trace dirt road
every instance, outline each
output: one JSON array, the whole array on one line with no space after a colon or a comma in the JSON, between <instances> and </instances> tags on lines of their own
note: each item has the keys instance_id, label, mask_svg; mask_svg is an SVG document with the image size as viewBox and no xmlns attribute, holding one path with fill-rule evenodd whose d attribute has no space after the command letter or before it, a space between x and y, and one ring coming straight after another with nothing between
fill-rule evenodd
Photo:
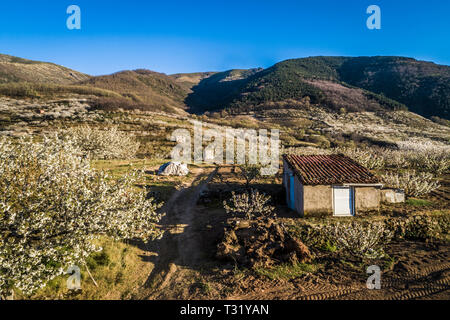
<instances>
[{"instance_id":1,"label":"dirt road","mask_svg":"<svg viewBox=\"0 0 450 320\"><path fill-rule=\"evenodd\" d=\"M217 168L202 168L195 173L191 181L182 188L176 191L166 203L161 210L166 214L160 223L165 232L163 238L159 242L156 249L158 257L155 262L155 266L146 283L146 299L156 299L167 298L164 294L163 289L174 285L176 274L178 279L182 278L184 271L179 267L184 267L193 268L201 264L203 253L199 244L202 239L194 230L195 212L195 206L201 194L217 172Z\"/></svg>"}]
</instances>

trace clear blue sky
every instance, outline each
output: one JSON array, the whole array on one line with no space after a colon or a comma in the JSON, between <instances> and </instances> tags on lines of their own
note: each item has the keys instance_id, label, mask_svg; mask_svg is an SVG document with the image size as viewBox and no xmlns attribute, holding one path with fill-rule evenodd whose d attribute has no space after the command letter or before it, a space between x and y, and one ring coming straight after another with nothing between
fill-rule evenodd
<instances>
[{"instance_id":1,"label":"clear blue sky","mask_svg":"<svg viewBox=\"0 0 450 320\"><path fill-rule=\"evenodd\" d=\"M273 0L184 0L128 0L124 1L108 0L47 0L11 1L3 0L0 4L0 52L30 59L54 62L92 75L107 74L126 69L145 68L167 73L224 70L234 68L267 67L284 59L317 55L403 55L450 65L450 0L429 0L425 1L409 0L314 0L303 1ZM382 30L368 30L366 26L366 8L372 4L380 5L382 16ZM79 5L82 13L82 30L68 30L66 26L66 8L72 4Z\"/></svg>"}]
</instances>

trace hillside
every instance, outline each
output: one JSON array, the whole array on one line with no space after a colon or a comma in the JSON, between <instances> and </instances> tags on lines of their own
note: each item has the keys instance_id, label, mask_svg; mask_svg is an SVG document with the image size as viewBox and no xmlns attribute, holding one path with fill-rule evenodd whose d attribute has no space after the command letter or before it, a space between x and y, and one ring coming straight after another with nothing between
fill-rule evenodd
<instances>
[{"instance_id":1,"label":"hillside","mask_svg":"<svg viewBox=\"0 0 450 320\"><path fill-rule=\"evenodd\" d=\"M407 58L395 57L374 57L372 58L363 57L359 58L354 58L343 63L339 70L340 79L348 83L386 96L407 105L410 110L427 117L434 116L450 119L450 67L422 61Z\"/></svg>"},{"instance_id":2,"label":"hillside","mask_svg":"<svg viewBox=\"0 0 450 320\"><path fill-rule=\"evenodd\" d=\"M58 98L73 95L95 97L94 106L104 109L138 109L183 114L187 111L194 113L227 110L233 114L263 111L307 108L311 105L335 112L408 110L429 118L436 117L450 119L450 67L403 57L314 57L286 60L266 69L235 69L222 72L204 72L167 75L143 69L131 71L124 71L109 75L93 77L50 63L27 60L6 55L0 55L0 94L12 97L27 98Z\"/></svg>"},{"instance_id":3,"label":"hillside","mask_svg":"<svg viewBox=\"0 0 450 320\"><path fill-rule=\"evenodd\" d=\"M112 91L120 94L127 100L119 101L107 101L104 103L118 104L125 108L129 107L138 108L146 110L161 109L165 111L177 113L184 113L183 109L185 109L184 100L188 93L186 88L177 83L174 79L164 74L155 72L148 70L141 69L132 71L124 71L109 75L94 77L79 83L80 85Z\"/></svg>"},{"instance_id":4,"label":"hillside","mask_svg":"<svg viewBox=\"0 0 450 320\"><path fill-rule=\"evenodd\" d=\"M190 93L185 102L191 112L213 111L227 107L243 90L248 78L262 71L261 67L253 69L234 69L222 72L218 72L211 75L200 80L195 86L191 87L192 93Z\"/></svg>"},{"instance_id":5,"label":"hillside","mask_svg":"<svg viewBox=\"0 0 450 320\"><path fill-rule=\"evenodd\" d=\"M171 75L169 76L172 78L180 85L188 91L190 91L192 87L199 84L203 79L208 78L219 72L197 72L195 73L179 73Z\"/></svg>"},{"instance_id":6,"label":"hillside","mask_svg":"<svg viewBox=\"0 0 450 320\"><path fill-rule=\"evenodd\" d=\"M0 54L0 84L4 83L19 82L29 82L36 83L57 84L65 85L89 79L89 76L80 72L76 71L70 69L56 64L37 61L28 60L7 55Z\"/></svg>"},{"instance_id":7,"label":"hillside","mask_svg":"<svg viewBox=\"0 0 450 320\"><path fill-rule=\"evenodd\" d=\"M250 73L245 77L225 82L219 81L224 75L218 74L200 81L186 101L194 112L219 110L223 108L229 108L235 112L245 112L267 107L268 103L275 109L277 102L283 102L287 100L304 101L334 110L361 111L390 110L407 109L428 117L435 116L450 119L450 67L401 57L364 57L360 58L338 57L313 57L309 58L286 60L260 72Z\"/></svg>"}]
</instances>

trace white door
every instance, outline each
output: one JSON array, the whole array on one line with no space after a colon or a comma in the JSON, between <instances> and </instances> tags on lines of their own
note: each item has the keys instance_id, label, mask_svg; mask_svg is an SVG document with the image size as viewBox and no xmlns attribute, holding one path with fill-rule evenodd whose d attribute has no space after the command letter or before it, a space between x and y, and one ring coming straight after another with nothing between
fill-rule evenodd
<instances>
[{"instance_id":1,"label":"white door","mask_svg":"<svg viewBox=\"0 0 450 320\"><path fill-rule=\"evenodd\" d=\"M353 193L351 187L334 187L333 190L334 216L353 216Z\"/></svg>"}]
</instances>

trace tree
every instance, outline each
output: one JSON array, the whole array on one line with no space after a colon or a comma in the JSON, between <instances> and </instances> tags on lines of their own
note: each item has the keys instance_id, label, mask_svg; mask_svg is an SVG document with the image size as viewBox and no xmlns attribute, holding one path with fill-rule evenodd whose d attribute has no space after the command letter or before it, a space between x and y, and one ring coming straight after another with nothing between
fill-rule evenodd
<instances>
[{"instance_id":1,"label":"tree","mask_svg":"<svg viewBox=\"0 0 450 320\"><path fill-rule=\"evenodd\" d=\"M55 136L45 137L42 143L23 140L13 142L4 138L0 140L0 294L5 295L14 287L27 294L45 286L48 281L65 273L66 268L72 265L84 265L89 254L102 250L91 242L101 235L107 235L117 240L137 238L146 240L159 236L160 232L156 225L161 217L156 211L159 206L146 197L145 190L137 191L135 185L140 178L139 174L135 172L113 181L103 172L94 170L87 159L79 155L79 150L74 149L73 144Z\"/></svg>"},{"instance_id":2,"label":"tree","mask_svg":"<svg viewBox=\"0 0 450 320\"><path fill-rule=\"evenodd\" d=\"M246 187L248 190L251 183L252 182L260 176L261 165L256 165L244 164L238 166L239 170L239 174L246 182Z\"/></svg>"},{"instance_id":3,"label":"tree","mask_svg":"<svg viewBox=\"0 0 450 320\"><path fill-rule=\"evenodd\" d=\"M71 128L65 131L64 134L68 139L67 143L71 143L85 155L93 159L107 160L110 159L129 159L136 155L139 148L140 144L135 138L124 132L118 130L118 127L113 127L103 130L84 125L83 126Z\"/></svg>"},{"instance_id":4,"label":"tree","mask_svg":"<svg viewBox=\"0 0 450 320\"><path fill-rule=\"evenodd\" d=\"M244 215L248 219L252 219L257 216L266 216L271 215L275 208L267 204L271 201L271 197L261 193L257 190L252 189L252 190L239 194L232 192L232 197L227 201L222 202L227 213L232 214Z\"/></svg>"}]
</instances>

